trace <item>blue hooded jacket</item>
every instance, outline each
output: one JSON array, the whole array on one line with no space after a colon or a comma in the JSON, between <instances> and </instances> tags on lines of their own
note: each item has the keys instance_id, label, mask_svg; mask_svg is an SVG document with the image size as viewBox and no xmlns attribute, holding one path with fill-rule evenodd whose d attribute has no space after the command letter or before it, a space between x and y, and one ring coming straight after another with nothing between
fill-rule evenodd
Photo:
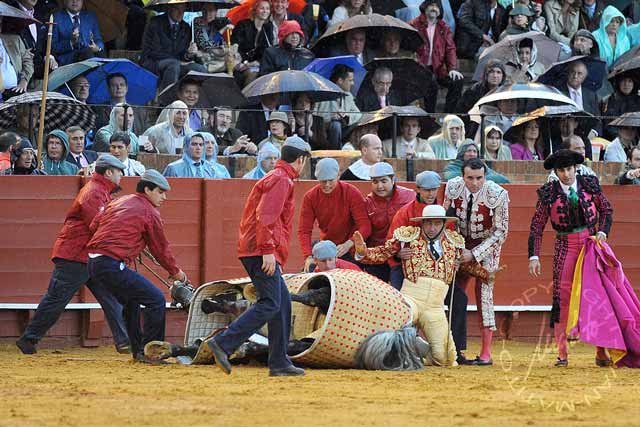
<instances>
[{"instance_id":1,"label":"blue hooded jacket","mask_svg":"<svg viewBox=\"0 0 640 427\"><path fill-rule=\"evenodd\" d=\"M45 146L43 150L44 152L42 157L43 159L44 170L47 175L77 175L79 168L74 164L65 160L69 151L69 143L67 134L63 131L59 129L55 129L49 133L45 139ZM63 144L63 151L60 160L54 160L48 157L48 144L46 143L51 135L62 140Z\"/></svg>"},{"instance_id":2,"label":"blue hooded jacket","mask_svg":"<svg viewBox=\"0 0 640 427\"><path fill-rule=\"evenodd\" d=\"M598 44L601 59L605 60L610 69L616 60L631 48L630 40L627 31L626 19L622 13L613 6L609 5L604 10L600 22L600 27L592 33ZM617 17L621 18L623 22L619 28L617 34L615 50L612 48L607 35L606 28L612 19Z\"/></svg>"},{"instance_id":3,"label":"blue hooded jacket","mask_svg":"<svg viewBox=\"0 0 640 427\"><path fill-rule=\"evenodd\" d=\"M267 171L264 170L262 166L262 161L271 156L275 155L279 160L280 156L280 152L276 146L271 143L267 142L263 146L259 151L257 157L257 166L253 169L246 173L243 177L243 179L260 179L266 175Z\"/></svg>"},{"instance_id":4,"label":"blue hooded jacket","mask_svg":"<svg viewBox=\"0 0 640 427\"><path fill-rule=\"evenodd\" d=\"M185 136L183 144L182 159L170 163L165 169L163 175L167 177L198 177L214 179L220 179L231 178L228 170L223 166L214 161L205 160L205 150L203 146L203 157L200 161L196 162L190 157L190 147L191 139L196 134Z\"/></svg>"}]
</instances>

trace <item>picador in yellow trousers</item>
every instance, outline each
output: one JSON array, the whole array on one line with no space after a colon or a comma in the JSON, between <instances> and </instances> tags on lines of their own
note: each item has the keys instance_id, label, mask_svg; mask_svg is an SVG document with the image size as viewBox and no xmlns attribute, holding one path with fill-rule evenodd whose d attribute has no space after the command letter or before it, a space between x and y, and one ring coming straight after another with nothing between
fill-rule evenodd
<instances>
[{"instance_id":1,"label":"picador in yellow trousers","mask_svg":"<svg viewBox=\"0 0 640 427\"><path fill-rule=\"evenodd\" d=\"M456 217L447 217L444 208L438 205L429 205L424 208L422 216L410 219L420 225L400 227L394 231L393 238L386 241L384 245L371 248L367 248L363 238L357 231L354 235L357 261L366 264L381 264L398 253L403 247L412 248L412 257L402 260L402 266L405 278L401 290L413 312L413 323L423 332L432 349L433 360L426 363L447 366L455 365L456 353L454 341L450 334L443 308L443 303L449 286L452 282L459 264L458 261L465 246L464 238L457 232L446 228L447 223L457 221Z\"/></svg>"}]
</instances>

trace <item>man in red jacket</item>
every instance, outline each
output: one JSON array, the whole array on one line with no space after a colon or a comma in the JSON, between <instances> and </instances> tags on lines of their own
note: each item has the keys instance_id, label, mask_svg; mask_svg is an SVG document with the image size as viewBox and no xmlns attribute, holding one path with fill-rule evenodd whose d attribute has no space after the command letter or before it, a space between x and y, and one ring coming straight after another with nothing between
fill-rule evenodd
<instances>
[{"instance_id":1,"label":"man in red jacket","mask_svg":"<svg viewBox=\"0 0 640 427\"><path fill-rule=\"evenodd\" d=\"M339 180L339 166L336 160L332 158L323 158L317 163L315 171L316 178L320 183L307 192L303 199L298 230L298 237L303 253L307 258L305 262L305 271L307 271L312 260L312 242L311 237L315 222L318 222L321 240L330 240L337 245L338 257L352 262L353 258L350 251L353 246L352 235L357 230L367 239L371 233L371 225L367 215L364 197L360 191L353 185Z\"/></svg>"},{"instance_id":2,"label":"man in red jacket","mask_svg":"<svg viewBox=\"0 0 640 427\"><path fill-rule=\"evenodd\" d=\"M427 0L420 5L421 15L410 22L422 36L426 43L417 50L418 62L433 73L434 85L429 89L433 92L425 97L425 109L430 112L435 112L437 98L438 84L447 88L446 102L444 112L449 113L455 113L457 103L462 93L464 76L457 69L458 65L455 45L452 31L442 18L441 8L438 0Z\"/></svg>"},{"instance_id":3,"label":"man in red jacket","mask_svg":"<svg viewBox=\"0 0 640 427\"><path fill-rule=\"evenodd\" d=\"M416 191L414 200L400 208L396 213L388 229L386 240L393 238L393 233L398 227L414 225L411 219L422 215L423 209L428 205L437 204L436 197L441 182L440 177L436 172L430 171L423 171L416 176ZM388 261L390 268L390 284L398 290L402 287L404 276L400 261L391 257ZM400 250L397 256L401 259L409 259L412 255L411 250L407 248Z\"/></svg>"},{"instance_id":4,"label":"man in red jacket","mask_svg":"<svg viewBox=\"0 0 640 427\"><path fill-rule=\"evenodd\" d=\"M33 318L16 344L24 354L36 354L36 344L56 322L72 298L85 283L101 305L113 335L118 352L128 352L129 341L122 315L122 307L114 297L98 283L89 280L87 269L87 254L86 245L90 237L89 227L94 218L112 199L112 194L119 189L119 183L126 166L111 154L103 154L96 162L95 171L91 179L80 191L67 215L62 229L58 236L54 245L51 258L55 265L48 289L40 302Z\"/></svg>"},{"instance_id":5,"label":"man in red jacket","mask_svg":"<svg viewBox=\"0 0 640 427\"><path fill-rule=\"evenodd\" d=\"M238 256L257 291L258 299L243 315L229 325L225 331L208 341L208 345L214 356L218 367L227 374L231 374L231 367L228 358L233 352L266 323L268 327L269 363L270 376L303 376L305 371L294 366L287 355L287 351L291 321L291 299L285 282L281 276L281 269L288 257L288 248L294 213L294 181L299 175L311 153L310 145L296 135L286 139L281 151L281 160L277 161L275 168L255 184L247 200L240 224L238 247Z\"/></svg>"},{"instance_id":6,"label":"man in red jacket","mask_svg":"<svg viewBox=\"0 0 640 427\"><path fill-rule=\"evenodd\" d=\"M166 192L170 190L169 182L159 172L148 168L137 185L135 194L128 195L112 202L93 221L91 225L93 236L87 245L89 260L88 269L91 280L109 290L123 304L132 353L134 360L146 361L143 353L144 345L153 340L164 341L166 301L161 291L142 275L128 268L126 264L131 264L146 247L165 270L169 271L171 281L187 282L186 275L176 264L163 230L163 224L158 209L166 199ZM144 332L140 325L141 304L145 306L144 315Z\"/></svg>"},{"instance_id":7,"label":"man in red jacket","mask_svg":"<svg viewBox=\"0 0 640 427\"><path fill-rule=\"evenodd\" d=\"M395 173L392 166L385 162L380 162L373 165L370 170L372 192L368 194L365 200L367 212L373 230L367 241L368 247L374 247L382 245L386 242L388 233L393 219L398 210L415 199L415 192L407 188L395 184ZM389 282L390 267L388 263L373 265L364 266L365 271L386 282Z\"/></svg>"}]
</instances>

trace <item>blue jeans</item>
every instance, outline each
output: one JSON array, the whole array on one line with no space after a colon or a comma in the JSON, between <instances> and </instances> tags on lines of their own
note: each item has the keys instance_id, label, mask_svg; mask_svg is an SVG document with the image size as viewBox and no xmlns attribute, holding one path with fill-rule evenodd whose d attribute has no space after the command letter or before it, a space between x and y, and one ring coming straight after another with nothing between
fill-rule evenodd
<instances>
[{"instance_id":1,"label":"blue jeans","mask_svg":"<svg viewBox=\"0 0 640 427\"><path fill-rule=\"evenodd\" d=\"M54 261L55 267L51 277L47 291L40 302L34 316L23 333L23 337L37 343L56 322L64 311L67 304L85 283L89 289L103 308L107 322L112 332L116 346L126 346L129 342L123 317L123 308L112 294L99 284L89 280L87 264L56 258Z\"/></svg>"},{"instance_id":2,"label":"blue jeans","mask_svg":"<svg viewBox=\"0 0 640 427\"><path fill-rule=\"evenodd\" d=\"M338 120L331 120L329 124L327 133L328 135L329 149L340 150L342 147L342 139L343 131L342 122Z\"/></svg>"},{"instance_id":3,"label":"blue jeans","mask_svg":"<svg viewBox=\"0 0 640 427\"><path fill-rule=\"evenodd\" d=\"M165 333L165 318L166 302L163 294L156 286L143 276L136 272L131 270L122 262L106 256L101 256L89 260L88 268L90 277L92 281L101 285L115 296L124 307L124 315L131 346L131 350L134 357L143 353L144 347L148 342L156 340L164 341ZM144 320L144 332L140 323L141 305L146 306L143 312Z\"/></svg>"},{"instance_id":4,"label":"blue jeans","mask_svg":"<svg viewBox=\"0 0 640 427\"><path fill-rule=\"evenodd\" d=\"M287 355L287 351L291 321L291 304L290 295L284 281L281 276L281 268L277 264L275 273L271 277L262 271L262 256L253 257L242 257L240 260L251 279L256 289L258 297L258 301L229 326L227 330L215 337L215 341L227 354L231 354L252 335L256 332L266 323L268 327L269 357L268 362L270 369L279 369L289 367L292 363Z\"/></svg>"}]
</instances>

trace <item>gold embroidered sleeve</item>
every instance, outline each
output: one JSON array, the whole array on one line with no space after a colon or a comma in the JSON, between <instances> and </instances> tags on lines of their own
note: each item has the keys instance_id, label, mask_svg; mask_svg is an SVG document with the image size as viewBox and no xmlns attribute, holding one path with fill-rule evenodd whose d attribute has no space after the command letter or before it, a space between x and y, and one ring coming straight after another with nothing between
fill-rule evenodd
<instances>
[{"instance_id":1,"label":"gold embroidered sleeve","mask_svg":"<svg viewBox=\"0 0 640 427\"><path fill-rule=\"evenodd\" d=\"M395 239L391 239L386 241L384 245L379 246L370 248L367 248L366 254L364 258L357 260L364 264L382 264L399 252L401 248L401 245L399 241Z\"/></svg>"}]
</instances>

